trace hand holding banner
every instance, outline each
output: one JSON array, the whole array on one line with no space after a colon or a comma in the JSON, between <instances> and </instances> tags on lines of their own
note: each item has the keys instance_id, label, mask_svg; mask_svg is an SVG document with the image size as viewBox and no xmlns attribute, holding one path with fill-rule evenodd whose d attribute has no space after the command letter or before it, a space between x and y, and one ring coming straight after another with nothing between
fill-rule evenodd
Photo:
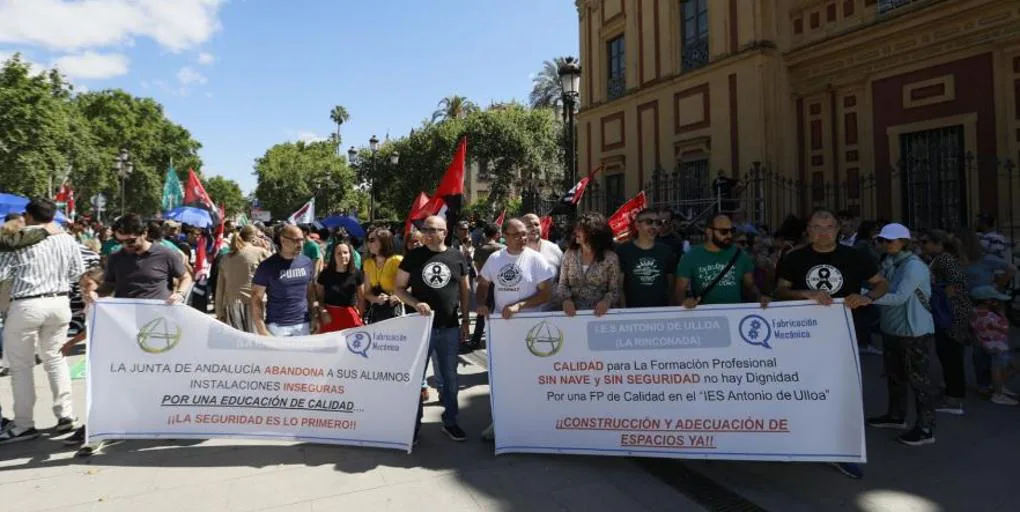
<instances>
[{"instance_id":1,"label":"hand holding banner","mask_svg":"<svg viewBox=\"0 0 1020 512\"><path fill-rule=\"evenodd\" d=\"M411 315L334 333L305 337L271 338L237 331L187 306L166 306L162 301L107 299L96 302L89 331L89 395L88 440L123 439L247 438L291 440L399 449L410 452L432 317Z\"/></svg>"},{"instance_id":2,"label":"hand holding banner","mask_svg":"<svg viewBox=\"0 0 1020 512\"><path fill-rule=\"evenodd\" d=\"M696 309L662 308L615 310L600 318L585 310L570 319L559 313L521 313L508 320L493 318L489 341L490 375L497 454L519 452L752 460L862 462L866 459L860 376L852 319L848 309L805 301L775 304L764 310L756 305L701 306Z\"/></svg>"}]
</instances>

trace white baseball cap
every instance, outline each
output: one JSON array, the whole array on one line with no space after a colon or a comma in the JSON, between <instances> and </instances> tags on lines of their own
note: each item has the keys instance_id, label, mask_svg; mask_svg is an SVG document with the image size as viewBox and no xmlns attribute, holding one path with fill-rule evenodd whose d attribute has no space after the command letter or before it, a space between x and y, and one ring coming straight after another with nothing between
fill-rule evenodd
<instances>
[{"instance_id":1,"label":"white baseball cap","mask_svg":"<svg viewBox=\"0 0 1020 512\"><path fill-rule=\"evenodd\" d=\"M888 240L907 239L907 240L911 239L911 233L907 227L898 223L891 223L884 226L876 237Z\"/></svg>"}]
</instances>

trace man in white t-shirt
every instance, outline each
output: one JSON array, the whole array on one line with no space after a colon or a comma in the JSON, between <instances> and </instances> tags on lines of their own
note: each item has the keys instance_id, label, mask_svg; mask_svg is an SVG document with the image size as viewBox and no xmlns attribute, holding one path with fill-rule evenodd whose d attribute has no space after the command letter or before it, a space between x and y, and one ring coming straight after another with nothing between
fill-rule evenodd
<instances>
[{"instance_id":1,"label":"man in white t-shirt","mask_svg":"<svg viewBox=\"0 0 1020 512\"><path fill-rule=\"evenodd\" d=\"M530 213L523 216L521 220L527 228L527 247L539 252L546 260L557 272L560 266L563 253L561 249L554 243L548 240L542 239L541 225L541 221L537 214Z\"/></svg>"},{"instance_id":2,"label":"man in white t-shirt","mask_svg":"<svg viewBox=\"0 0 1020 512\"><path fill-rule=\"evenodd\" d=\"M487 317L490 312L486 302L489 286L493 286L495 311L507 320L519 312L538 311L548 302L552 292L552 280L556 275L556 271L540 253L526 246L527 228L522 220L512 219L504 223L502 230L507 247L492 254L486 261L479 273L476 294L478 307L477 311L478 317ZM491 424L482 434L483 439L489 440L493 439L493 429Z\"/></svg>"}]
</instances>

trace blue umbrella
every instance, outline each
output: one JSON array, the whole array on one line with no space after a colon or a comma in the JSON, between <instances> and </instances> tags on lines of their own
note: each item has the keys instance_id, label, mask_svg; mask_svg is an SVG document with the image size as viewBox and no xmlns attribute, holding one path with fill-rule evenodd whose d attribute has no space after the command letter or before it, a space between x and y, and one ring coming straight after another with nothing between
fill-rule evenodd
<instances>
[{"instance_id":1,"label":"blue umbrella","mask_svg":"<svg viewBox=\"0 0 1020 512\"><path fill-rule=\"evenodd\" d=\"M321 224L330 229L334 229L338 227L342 227L346 230L348 234L359 239L365 237L365 231L356 218L345 215L332 215L322 220Z\"/></svg>"},{"instance_id":2,"label":"blue umbrella","mask_svg":"<svg viewBox=\"0 0 1020 512\"><path fill-rule=\"evenodd\" d=\"M168 211L164 216L164 220L170 220L196 227L203 228L207 228L213 226L213 221L209 211L195 207L181 206Z\"/></svg>"},{"instance_id":3,"label":"blue umbrella","mask_svg":"<svg viewBox=\"0 0 1020 512\"><path fill-rule=\"evenodd\" d=\"M29 198L7 193L0 193L0 216L5 216L11 213L23 213L29 202ZM60 223L66 223L68 220L62 212L58 211L54 219Z\"/></svg>"}]
</instances>

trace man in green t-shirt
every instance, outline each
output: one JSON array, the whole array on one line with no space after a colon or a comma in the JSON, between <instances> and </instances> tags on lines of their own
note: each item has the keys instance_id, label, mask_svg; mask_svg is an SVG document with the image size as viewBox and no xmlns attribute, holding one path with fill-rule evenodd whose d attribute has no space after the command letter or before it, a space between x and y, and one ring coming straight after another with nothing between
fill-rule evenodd
<instances>
[{"instance_id":1,"label":"man in green t-shirt","mask_svg":"<svg viewBox=\"0 0 1020 512\"><path fill-rule=\"evenodd\" d=\"M302 247L302 254L312 260L315 270L316 275L324 268L324 259L323 250L319 243L317 234L313 236L310 227L304 225L301 229L304 235L305 240Z\"/></svg>"},{"instance_id":2,"label":"man in green t-shirt","mask_svg":"<svg viewBox=\"0 0 1020 512\"><path fill-rule=\"evenodd\" d=\"M753 263L747 253L733 244L734 227L731 219L726 214L718 214L710 220L705 232L705 244L693 248L681 259L676 272L676 300L687 308L693 308L700 304L732 304L744 302L760 302L763 308L767 305L771 298L761 294L753 280ZM716 281L716 279L725 269L725 274ZM706 290L715 280L711 289Z\"/></svg>"}]
</instances>

